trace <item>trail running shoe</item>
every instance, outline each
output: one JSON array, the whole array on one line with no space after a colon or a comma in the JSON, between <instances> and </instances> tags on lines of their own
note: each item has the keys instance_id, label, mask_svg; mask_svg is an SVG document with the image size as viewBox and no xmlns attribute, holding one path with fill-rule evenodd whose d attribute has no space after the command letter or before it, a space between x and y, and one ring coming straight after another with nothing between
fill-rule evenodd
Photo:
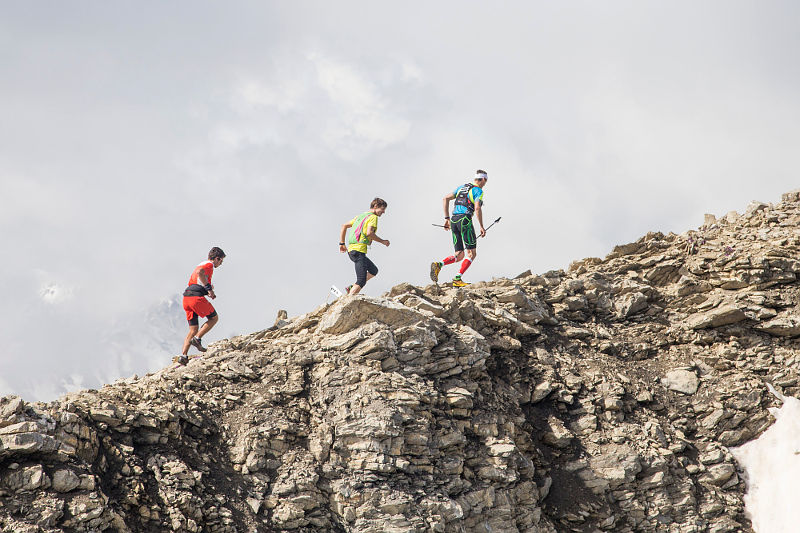
<instances>
[{"instance_id":1,"label":"trail running shoe","mask_svg":"<svg viewBox=\"0 0 800 533\"><path fill-rule=\"evenodd\" d=\"M347 285L344 290L344 294L349 294L350 290L353 286L354 285Z\"/></svg>"},{"instance_id":2,"label":"trail running shoe","mask_svg":"<svg viewBox=\"0 0 800 533\"><path fill-rule=\"evenodd\" d=\"M430 279L434 282L438 282L438 275L442 267L442 263L438 262L439 261L435 261L431 263L430 270Z\"/></svg>"},{"instance_id":3,"label":"trail running shoe","mask_svg":"<svg viewBox=\"0 0 800 533\"><path fill-rule=\"evenodd\" d=\"M201 339L197 337L193 337L191 341L191 345L195 347L200 351L202 352L206 352L207 350L202 344Z\"/></svg>"},{"instance_id":4,"label":"trail running shoe","mask_svg":"<svg viewBox=\"0 0 800 533\"><path fill-rule=\"evenodd\" d=\"M176 356L172 358L173 363L178 363L176 364L184 365L188 364L189 359L188 358L188 357L184 355L179 355L181 356Z\"/></svg>"},{"instance_id":5,"label":"trail running shoe","mask_svg":"<svg viewBox=\"0 0 800 533\"><path fill-rule=\"evenodd\" d=\"M470 283L464 281L460 278L454 278L452 282L452 286L455 287L462 287L470 285L468 284Z\"/></svg>"}]
</instances>

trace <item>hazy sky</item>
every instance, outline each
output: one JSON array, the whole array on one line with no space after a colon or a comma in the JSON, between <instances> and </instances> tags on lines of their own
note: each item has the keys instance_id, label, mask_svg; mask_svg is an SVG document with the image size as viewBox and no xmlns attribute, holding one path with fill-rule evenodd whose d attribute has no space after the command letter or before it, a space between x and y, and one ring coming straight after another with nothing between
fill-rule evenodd
<instances>
[{"instance_id":1,"label":"hazy sky","mask_svg":"<svg viewBox=\"0 0 800 533\"><path fill-rule=\"evenodd\" d=\"M182 292L192 268L217 244L229 255L214 277L220 322L207 341L271 326L279 308L299 315L325 302L331 283L343 287L354 280L352 263L337 250L339 227L380 195L390 204L377 231L392 247L373 246L370 255L382 271L363 291L376 296L401 281L426 284L429 262L451 253L450 236L430 223L441 223L441 198L481 168L488 170L485 219L504 218L478 246L478 258L465 277L472 281L565 267L574 259L601 255L652 230L681 232L702 224L703 214L743 210L752 199L777 203L782 193L798 187L800 162L800 7L794 2L713 1L695 2L459 2L3 2L0 6L0 230L5 251L0 279L0 393L18 393L29 399L51 399L65 390L159 368L179 352L186 326L180 311L161 303ZM146 338L175 338L169 349L140 349Z\"/></svg>"}]
</instances>

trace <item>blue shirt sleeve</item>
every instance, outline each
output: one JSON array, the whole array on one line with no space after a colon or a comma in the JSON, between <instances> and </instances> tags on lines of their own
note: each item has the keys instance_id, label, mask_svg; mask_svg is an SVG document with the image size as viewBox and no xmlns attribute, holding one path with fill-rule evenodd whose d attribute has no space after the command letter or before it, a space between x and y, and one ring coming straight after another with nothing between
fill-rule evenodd
<instances>
[{"instance_id":1,"label":"blue shirt sleeve","mask_svg":"<svg viewBox=\"0 0 800 533\"><path fill-rule=\"evenodd\" d=\"M475 203L480 202L481 205L483 205L483 192L480 187L474 186L470 191L470 198L474 204Z\"/></svg>"}]
</instances>

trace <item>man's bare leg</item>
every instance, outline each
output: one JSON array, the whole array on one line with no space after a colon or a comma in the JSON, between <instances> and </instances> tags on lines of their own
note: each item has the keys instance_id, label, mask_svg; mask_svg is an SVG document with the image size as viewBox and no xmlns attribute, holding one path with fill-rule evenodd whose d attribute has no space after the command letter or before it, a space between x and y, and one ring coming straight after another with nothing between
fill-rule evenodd
<instances>
[{"instance_id":1,"label":"man's bare leg","mask_svg":"<svg viewBox=\"0 0 800 533\"><path fill-rule=\"evenodd\" d=\"M193 325L189 325L189 332L186 337L184 343L182 353L185 357L188 353L189 349L191 345L191 341L198 333L199 326Z\"/></svg>"},{"instance_id":2,"label":"man's bare leg","mask_svg":"<svg viewBox=\"0 0 800 533\"><path fill-rule=\"evenodd\" d=\"M200 339L211 329L212 329L219 319L219 315L215 315L215 316L207 320L196 334L196 338Z\"/></svg>"},{"instance_id":3,"label":"man's bare leg","mask_svg":"<svg viewBox=\"0 0 800 533\"><path fill-rule=\"evenodd\" d=\"M353 284L348 293L350 295L354 295L359 293L362 288L363 287L357 284ZM368 272L367 274L366 281L368 281L376 276Z\"/></svg>"}]
</instances>

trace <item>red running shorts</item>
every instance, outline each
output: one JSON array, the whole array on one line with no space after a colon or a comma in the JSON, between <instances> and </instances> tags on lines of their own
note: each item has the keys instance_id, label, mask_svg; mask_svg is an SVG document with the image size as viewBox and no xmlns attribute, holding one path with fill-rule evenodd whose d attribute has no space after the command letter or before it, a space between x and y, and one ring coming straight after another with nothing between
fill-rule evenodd
<instances>
[{"instance_id":1,"label":"red running shorts","mask_svg":"<svg viewBox=\"0 0 800 533\"><path fill-rule=\"evenodd\" d=\"M185 296L183 299L183 305L189 325L198 325L199 322L198 317L204 317L214 314L215 310L212 304L203 296Z\"/></svg>"}]
</instances>

